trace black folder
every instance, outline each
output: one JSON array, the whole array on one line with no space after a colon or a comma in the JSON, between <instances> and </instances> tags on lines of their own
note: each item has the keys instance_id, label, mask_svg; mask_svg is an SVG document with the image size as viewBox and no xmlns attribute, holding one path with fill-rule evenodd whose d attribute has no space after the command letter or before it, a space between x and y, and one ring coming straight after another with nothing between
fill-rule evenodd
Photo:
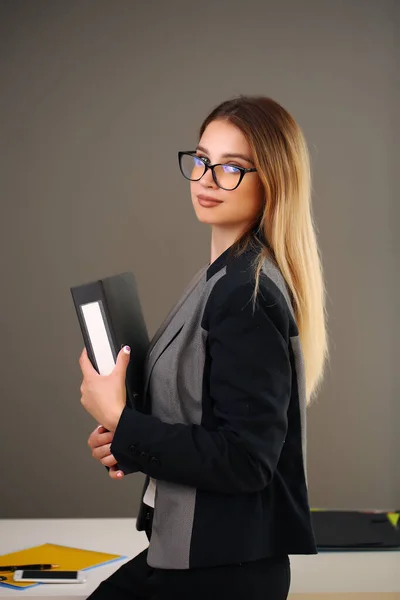
<instances>
[{"instance_id":1,"label":"black folder","mask_svg":"<svg viewBox=\"0 0 400 600\"><path fill-rule=\"evenodd\" d=\"M144 365L149 343L148 333L143 315L136 282L134 275L130 271L115 275L69 288L72 296L88 356L95 369L102 375L108 375L113 369L119 352L124 345L129 345L131 349L130 361L127 370L126 378L127 406L141 410L143 401Z\"/></svg>"}]
</instances>

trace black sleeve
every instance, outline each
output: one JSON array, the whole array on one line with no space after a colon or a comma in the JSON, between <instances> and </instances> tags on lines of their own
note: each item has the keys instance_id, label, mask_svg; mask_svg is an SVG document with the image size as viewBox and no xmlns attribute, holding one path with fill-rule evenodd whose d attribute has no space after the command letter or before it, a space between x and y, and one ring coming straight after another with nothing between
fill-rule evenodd
<instances>
[{"instance_id":1,"label":"black sleeve","mask_svg":"<svg viewBox=\"0 0 400 600\"><path fill-rule=\"evenodd\" d=\"M209 316L209 333L208 340L211 359L210 376L210 393L219 425L213 432L198 424L169 424L152 415L146 415L126 407L119 420L110 451L121 464L138 466L142 472L154 478L207 490L228 493L246 493L261 490L271 482L287 432L287 412L291 391L291 366L288 347L289 314L285 305L267 288L259 295L254 315L251 297L253 289L250 283L235 288L220 302L215 302Z\"/></svg>"}]
</instances>

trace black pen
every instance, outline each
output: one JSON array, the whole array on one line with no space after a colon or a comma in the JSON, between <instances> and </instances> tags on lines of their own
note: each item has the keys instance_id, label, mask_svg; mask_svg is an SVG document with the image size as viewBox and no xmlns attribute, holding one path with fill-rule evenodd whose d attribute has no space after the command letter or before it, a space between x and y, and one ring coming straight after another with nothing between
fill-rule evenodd
<instances>
[{"instance_id":1,"label":"black pen","mask_svg":"<svg viewBox=\"0 0 400 600\"><path fill-rule=\"evenodd\" d=\"M18 570L45 570L59 567L59 565L49 564L26 564L22 565L14 565L0 566L0 572L12 572Z\"/></svg>"}]
</instances>

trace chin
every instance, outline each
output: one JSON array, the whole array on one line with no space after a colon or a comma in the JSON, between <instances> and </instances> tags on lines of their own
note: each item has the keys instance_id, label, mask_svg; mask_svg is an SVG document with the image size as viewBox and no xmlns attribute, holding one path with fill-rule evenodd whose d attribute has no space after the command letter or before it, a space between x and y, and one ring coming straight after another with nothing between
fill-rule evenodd
<instances>
[{"instance_id":1,"label":"chin","mask_svg":"<svg viewBox=\"0 0 400 600\"><path fill-rule=\"evenodd\" d=\"M197 217L198 221L203 223L210 224L215 224L216 222L217 221L210 216L206 215L202 215L197 213Z\"/></svg>"},{"instance_id":2,"label":"chin","mask_svg":"<svg viewBox=\"0 0 400 600\"><path fill-rule=\"evenodd\" d=\"M212 210L205 208L204 207L201 211L201 207L200 206L200 210L195 210L196 215L198 220L199 221L203 223L210 224L210 225L217 224L222 220L215 217L217 216L213 215L212 214Z\"/></svg>"},{"instance_id":3,"label":"chin","mask_svg":"<svg viewBox=\"0 0 400 600\"><path fill-rule=\"evenodd\" d=\"M197 218L200 222L208 224L216 224L220 222L220 221L224 221L224 217L222 215L218 215L214 208L209 208L203 207L198 204L197 200L193 203L193 207Z\"/></svg>"}]
</instances>

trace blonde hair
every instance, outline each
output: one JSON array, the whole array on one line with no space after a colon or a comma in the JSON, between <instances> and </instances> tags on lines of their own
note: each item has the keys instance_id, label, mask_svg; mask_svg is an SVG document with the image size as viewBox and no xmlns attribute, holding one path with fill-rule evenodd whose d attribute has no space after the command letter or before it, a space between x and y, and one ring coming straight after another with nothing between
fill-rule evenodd
<instances>
[{"instance_id":1,"label":"blonde hair","mask_svg":"<svg viewBox=\"0 0 400 600\"><path fill-rule=\"evenodd\" d=\"M254 239L254 226L261 232L265 243L261 244L254 266L256 281L253 299L255 303L259 287L260 274L266 257L271 258L278 267L289 289L304 357L307 406L318 392L323 379L325 363L329 356L327 333L326 292L311 202L311 172L309 155L305 139L300 127L288 111L271 98L260 96L240 96L218 105L201 124L200 138L208 124L217 119L226 120L238 127L246 137L252 149L254 162L265 191L265 203L263 211L233 245L234 252L241 253Z\"/></svg>"}]
</instances>

